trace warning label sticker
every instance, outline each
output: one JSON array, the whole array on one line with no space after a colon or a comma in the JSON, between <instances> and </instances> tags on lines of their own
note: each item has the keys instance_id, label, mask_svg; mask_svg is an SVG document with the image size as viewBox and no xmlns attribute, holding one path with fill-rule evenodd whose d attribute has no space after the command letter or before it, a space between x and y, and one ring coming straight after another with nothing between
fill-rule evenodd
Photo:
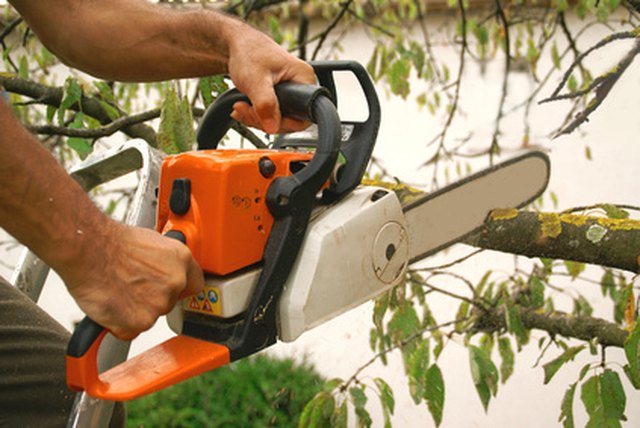
<instances>
[{"instance_id":1,"label":"warning label sticker","mask_svg":"<svg viewBox=\"0 0 640 428\"><path fill-rule=\"evenodd\" d=\"M190 298L188 303L184 300L184 309L193 312L202 313L208 315L221 315L221 302L219 290L214 287L205 287L204 291L202 291L197 295Z\"/></svg>"}]
</instances>

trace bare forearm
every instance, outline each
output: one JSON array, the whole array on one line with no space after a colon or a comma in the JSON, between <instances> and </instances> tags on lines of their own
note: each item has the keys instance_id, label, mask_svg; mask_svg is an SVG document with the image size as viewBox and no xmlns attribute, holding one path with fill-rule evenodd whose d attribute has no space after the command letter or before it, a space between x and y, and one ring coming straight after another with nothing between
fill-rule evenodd
<instances>
[{"instance_id":1,"label":"bare forearm","mask_svg":"<svg viewBox=\"0 0 640 428\"><path fill-rule=\"evenodd\" d=\"M4 101L0 101L0 150L2 154L3 164L0 170L0 226L31 249L61 274L65 274L67 269L79 255L91 250L89 241L95 238L96 231L107 228L111 221L96 208L80 188L42 145L21 126Z\"/></svg>"},{"instance_id":2,"label":"bare forearm","mask_svg":"<svg viewBox=\"0 0 640 428\"><path fill-rule=\"evenodd\" d=\"M114 0L110 2L85 0L52 1L48 0L13 0L12 3L38 35L44 44L67 64L102 78L129 81L162 80L224 73L228 71L229 43L249 27L236 19L211 11L181 11L153 5L144 0Z\"/></svg>"}]
</instances>

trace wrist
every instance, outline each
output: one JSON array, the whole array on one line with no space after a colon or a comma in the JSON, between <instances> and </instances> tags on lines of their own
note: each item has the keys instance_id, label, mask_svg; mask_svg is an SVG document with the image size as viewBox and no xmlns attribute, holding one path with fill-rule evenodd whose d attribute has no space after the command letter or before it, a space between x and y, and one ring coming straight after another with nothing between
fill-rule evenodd
<instances>
[{"instance_id":1,"label":"wrist","mask_svg":"<svg viewBox=\"0 0 640 428\"><path fill-rule=\"evenodd\" d=\"M83 217L82 220L71 224L69 228L50 242L55 248L50 249L51 254L46 261L61 277L69 289L84 283L88 272L98 269L100 265L108 264L109 260L117 251L116 247L118 243L117 237L126 234L120 230L123 226L93 207L95 211L88 216Z\"/></svg>"}]
</instances>

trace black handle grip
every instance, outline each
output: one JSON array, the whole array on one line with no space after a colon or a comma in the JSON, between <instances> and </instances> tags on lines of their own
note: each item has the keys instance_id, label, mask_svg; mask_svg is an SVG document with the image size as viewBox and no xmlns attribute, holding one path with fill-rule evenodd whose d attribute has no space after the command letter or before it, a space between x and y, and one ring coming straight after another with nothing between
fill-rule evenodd
<instances>
[{"instance_id":1,"label":"black handle grip","mask_svg":"<svg viewBox=\"0 0 640 428\"><path fill-rule=\"evenodd\" d=\"M207 110L202 118L197 131L198 150L209 149L216 149L219 142L229 129L233 120L230 116L234 104L241 101L251 103L248 97L236 89L232 89L219 96L216 100ZM274 86L282 115L302 120L308 120L316 122L313 111L313 105L318 96L330 96L329 92L320 86L301 84L290 82L284 82Z\"/></svg>"},{"instance_id":2,"label":"black handle grip","mask_svg":"<svg viewBox=\"0 0 640 428\"><path fill-rule=\"evenodd\" d=\"M100 325L87 316L78 324L70 339L67 350L67 355L72 357L79 358L84 356L105 329Z\"/></svg>"},{"instance_id":3,"label":"black handle grip","mask_svg":"<svg viewBox=\"0 0 640 428\"><path fill-rule=\"evenodd\" d=\"M367 104L368 116L363 122L345 121L341 122L341 143L340 150L345 162L338 171L337 181L324 194L325 200L339 200L360 184L375 144L381 120L381 108L374 85L365 68L356 61L317 61L311 63L318 78L319 83L329 91L336 106L341 102L340 97L337 92L334 76L335 72L349 72L354 75L363 92ZM279 135L274 143L274 148L297 147L307 147L315 145L315 140L308 137L308 133ZM347 99L347 103L351 101Z\"/></svg>"}]
</instances>

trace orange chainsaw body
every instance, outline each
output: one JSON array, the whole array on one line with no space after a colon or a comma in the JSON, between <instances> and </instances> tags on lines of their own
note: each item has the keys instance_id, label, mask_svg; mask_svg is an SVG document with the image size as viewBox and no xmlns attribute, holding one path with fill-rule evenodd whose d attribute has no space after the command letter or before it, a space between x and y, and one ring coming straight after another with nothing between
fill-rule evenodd
<instances>
[{"instance_id":1,"label":"orange chainsaw body","mask_svg":"<svg viewBox=\"0 0 640 428\"><path fill-rule=\"evenodd\" d=\"M225 275L258 262L262 259L265 245L274 221L265 201L267 191L273 179L292 175L292 171L312 158L313 153L264 150L236 150L227 149L195 151L169 156L164 161L161 168L157 215L157 230L163 234L171 230L182 232L195 259L206 273L218 275Z\"/></svg>"}]
</instances>

